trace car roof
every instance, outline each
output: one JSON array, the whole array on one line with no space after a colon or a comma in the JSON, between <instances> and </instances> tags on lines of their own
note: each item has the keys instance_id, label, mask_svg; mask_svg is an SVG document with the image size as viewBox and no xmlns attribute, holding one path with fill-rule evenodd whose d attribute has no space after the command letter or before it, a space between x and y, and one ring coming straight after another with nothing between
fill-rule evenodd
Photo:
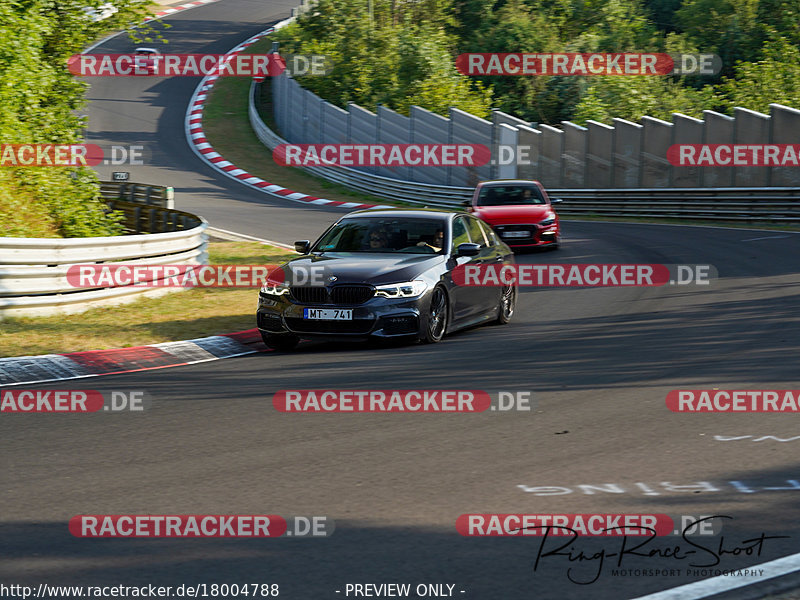
<instances>
[{"instance_id":1,"label":"car roof","mask_svg":"<svg viewBox=\"0 0 800 600\"><path fill-rule=\"evenodd\" d=\"M140 47L136 48L135 52L146 52L159 54L159 51L153 48L147 47Z\"/></svg>"},{"instance_id":2,"label":"car roof","mask_svg":"<svg viewBox=\"0 0 800 600\"><path fill-rule=\"evenodd\" d=\"M341 218L364 217L380 217L403 218L431 218L443 221L448 220L451 216L465 213L435 209L413 209L391 208L389 209L370 209L362 210L347 214Z\"/></svg>"},{"instance_id":3,"label":"car roof","mask_svg":"<svg viewBox=\"0 0 800 600\"><path fill-rule=\"evenodd\" d=\"M510 179L506 180L493 180L480 182L478 185L482 187L493 186L520 185L527 184L531 184L540 185L539 181L535 180Z\"/></svg>"}]
</instances>

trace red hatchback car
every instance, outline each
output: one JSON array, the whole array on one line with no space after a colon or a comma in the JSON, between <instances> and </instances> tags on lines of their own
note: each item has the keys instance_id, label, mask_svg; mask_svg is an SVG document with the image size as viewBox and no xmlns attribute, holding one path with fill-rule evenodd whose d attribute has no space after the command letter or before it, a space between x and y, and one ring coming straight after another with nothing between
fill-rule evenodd
<instances>
[{"instance_id":1,"label":"red hatchback car","mask_svg":"<svg viewBox=\"0 0 800 600\"><path fill-rule=\"evenodd\" d=\"M544 188L538 181L528 180L496 180L479 183L469 204L468 210L489 224L506 244L514 250L542 247L558 248L560 241L560 229L559 218L552 205L562 201L558 199L550 199Z\"/></svg>"}]
</instances>

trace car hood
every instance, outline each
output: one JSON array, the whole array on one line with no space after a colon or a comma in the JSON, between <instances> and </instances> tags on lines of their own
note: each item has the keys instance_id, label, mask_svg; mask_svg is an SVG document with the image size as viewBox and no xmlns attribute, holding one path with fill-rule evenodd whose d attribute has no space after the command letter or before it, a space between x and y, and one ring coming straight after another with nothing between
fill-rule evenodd
<instances>
[{"instance_id":1,"label":"car hood","mask_svg":"<svg viewBox=\"0 0 800 600\"><path fill-rule=\"evenodd\" d=\"M520 205L480 207L476 208L474 214L488 223L492 225L498 224L525 223L537 223L545 218L549 212L554 212L550 205L542 204L544 205Z\"/></svg>"},{"instance_id":2,"label":"car hood","mask_svg":"<svg viewBox=\"0 0 800 600\"><path fill-rule=\"evenodd\" d=\"M369 283L375 285L404 282L414 280L426 271L445 262L447 257L440 255L418 255L393 253L346 252L327 252L321 255L309 255L292 259L282 267L290 281L301 281L302 272L314 274L310 267L323 267L321 284L328 285L334 282L328 281L331 276L336 276L335 283Z\"/></svg>"}]
</instances>

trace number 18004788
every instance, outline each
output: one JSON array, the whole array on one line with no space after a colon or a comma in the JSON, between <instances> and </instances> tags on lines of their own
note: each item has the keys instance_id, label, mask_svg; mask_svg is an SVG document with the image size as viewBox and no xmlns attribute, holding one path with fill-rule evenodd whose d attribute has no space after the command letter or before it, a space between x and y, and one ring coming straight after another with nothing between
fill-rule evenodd
<instances>
[{"instance_id":1,"label":"number 18004788","mask_svg":"<svg viewBox=\"0 0 800 600\"><path fill-rule=\"evenodd\" d=\"M249 584L199 584L196 590L197 594L196 597L275 597L279 596L279 584L255 583Z\"/></svg>"}]
</instances>

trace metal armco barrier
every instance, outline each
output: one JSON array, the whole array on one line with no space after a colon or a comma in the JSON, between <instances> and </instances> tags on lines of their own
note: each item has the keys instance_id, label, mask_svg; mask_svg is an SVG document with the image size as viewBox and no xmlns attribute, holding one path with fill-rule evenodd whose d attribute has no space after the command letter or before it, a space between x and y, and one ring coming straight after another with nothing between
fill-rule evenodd
<instances>
[{"instance_id":1,"label":"metal armco barrier","mask_svg":"<svg viewBox=\"0 0 800 600\"><path fill-rule=\"evenodd\" d=\"M592 216L670 218L681 217L706 220L784 223L800 223L800 187L720 187L716 188L670 188L576 189L548 189L549 196L564 199L557 207L559 214L565 216ZM474 188L434 185L389 178L346 167L304 167L307 171L323 178L376 197L416 205L446 208L460 207L473 196ZM263 122L255 105L256 81L251 88L249 111L251 126L261 142L271 150L281 144L288 143Z\"/></svg>"},{"instance_id":2,"label":"metal armco barrier","mask_svg":"<svg viewBox=\"0 0 800 600\"><path fill-rule=\"evenodd\" d=\"M125 225L127 233L164 233L189 229L199 226L203 221L201 217L187 212L151 205L143 205L139 203L116 200L107 200L106 202L110 209L122 211L125 215Z\"/></svg>"},{"instance_id":3,"label":"metal armco barrier","mask_svg":"<svg viewBox=\"0 0 800 600\"><path fill-rule=\"evenodd\" d=\"M35 316L76 313L97 306L123 303L145 296L158 296L181 288L136 288L125 286L82 289L73 287L67 280L67 270L73 264L121 262L146 265L177 264L207 264L207 222L201 217L185 212L117 200L109 201L110 207L125 212L127 229L139 233L132 235L89 238L0 238L0 317Z\"/></svg>"},{"instance_id":4,"label":"metal armco barrier","mask_svg":"<svg viewBox=\"0 0 800 600\"><path fill-rule=\"evenodd\" d=\"M591 215L623 217L674 218L686 217L691 219L792 224L800 222L800 188L684 188L678 189L567 190L549 190L550 197L560 197L565 201L557 207L558 213L565 216Z\"/></svg>"},{"instance_id":5,"label":"metal armco barrier","mask_svg":"<svg viewBox=\"0 0 800 600\"><path fill-rule=\"evenodd\" d=\"M160 186L144 184L123 182L100 182L100 193L102 198L106 200L122 200L135 203L171 209L174 209L174 193L172 187Z\"/></svg>"}]
</instances>

